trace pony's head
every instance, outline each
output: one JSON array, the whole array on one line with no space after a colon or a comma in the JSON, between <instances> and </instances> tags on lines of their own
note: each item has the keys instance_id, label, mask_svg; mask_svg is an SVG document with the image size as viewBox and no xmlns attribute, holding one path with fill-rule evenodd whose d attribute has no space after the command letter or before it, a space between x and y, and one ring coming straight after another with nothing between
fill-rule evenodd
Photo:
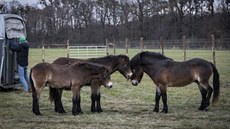
<instances>
[{"instance_id":1,"label":"pony's head","mask_svg":"<svg viewBox=\"0 0 230 129\"><path fill-rule=\"evenodd\" d=\"M131 68L129 64L129 57L125 55L118 55L118 59L119 65L117 66L118 70L125 78L130 79L133 73L132 72Z\"/></svg>"},{"instance_id":2,"label":"pony's head","mask_svg":"<svg viewBox=\"0 0 230 129\"><path fill-rule=\"evenodd\" d=\"M131 68L133 75L132 73L131 79L132 85L136 86L141 82L144 72L141 65L141 53L140 53L136 55L130 60L129 64Z\"/></svg>"},{"instance_id":3,"label":"pony's head","mask_svg":"<svg viewBox=\"0 0 230 129\"><path fill-rule=\"evenodd\" d=\"M102 66L104 67L104 72L101 74L100 79L103 85L107 88L112 88L113 86L113 84L110 78L110 72L109 68L106 67L106 66Z\"/></svg>"}]
</instances>

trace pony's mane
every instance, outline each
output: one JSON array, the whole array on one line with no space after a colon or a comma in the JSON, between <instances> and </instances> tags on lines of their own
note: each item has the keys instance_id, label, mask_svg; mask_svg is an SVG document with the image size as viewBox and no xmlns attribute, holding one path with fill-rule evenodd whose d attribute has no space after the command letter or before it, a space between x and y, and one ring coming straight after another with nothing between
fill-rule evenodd
<instances>
[{"instance_id":1,"label":"pony's mane","mask_svg":"<svg viewBox=\"0 0 230 129\"><path fill-rule=\"evenodd\" d=\"M119 59L120 58L128 59L129 61L129 57L125 55L118 55Z\"/></svg>"},{"instance_id":2,"label":"pony's mane","mask_svg":"<svg viewBox=\"0 0 230 129\"><path fill-rule=\"evenodd\" d=\"M172 59L165 56L159 53L153 52L144 51L146 52L142 52L135 55L130 61L130 65L135 64L141 65L141 59L145 57L149 57L154 58L159 60L163 60L168 59L172 60Z\"/></svg>"},{"instance_id":3,"label":"pony's mane","mask_svg":"<svg viewBox=\"0 0 230 129\"><path fill-rule=\"evenodd\" d=\"M148 56L149 56L156 59L163 59L161 60L167 59L171 59L172 61L172 59L165 56L159 53L153 52L149 52L148 51L140 53L142 57L143 55Z\"/></svg>"},{"instance_id":4,"label":"pony's mane","mask_svg":"<svg viewBox=\"0 0 230 129\"><path fill-rule=\"evenodd\" d=\"M93 63L89 62L84 62L86 61L82 62L78 62L73 64L74 68L77 69L82 69L86 68L91 71L100 72L98 73L103 72L104 72L105 69L109 69L107 67L100 64Z\"/></svg>"},{"instance_id":5,"label":"pony's mane","mask_svg":"<svg viewBox=\"0 0 230 129\"><path fill-rule=\"evenodd\" d=\"M98 59L104 60L118 57L121 58L125 58L129 59L129 57L125 55L107 55L107 56L95 58L90 58L91 60L95 59L99 60Z\"/></svg>"},{"instance_id":6,"label":"pony's mane","mask_svg":"<svg viewBox=\"0 0 230 129\"><path fill-rule=\"evenodd\" d=\"M129 57L125 55L107 55L107 56L96 58L89 58L88 61L92 61L91 62L103 64L108 63L116 64L117 59L122 58L126 60L127 61L129 61Z\"/></svg>"}]
</instances>

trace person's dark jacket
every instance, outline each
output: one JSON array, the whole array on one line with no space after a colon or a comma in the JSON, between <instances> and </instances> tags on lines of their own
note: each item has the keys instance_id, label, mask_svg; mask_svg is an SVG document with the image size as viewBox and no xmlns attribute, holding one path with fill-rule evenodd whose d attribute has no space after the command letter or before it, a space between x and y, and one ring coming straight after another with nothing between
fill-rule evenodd
<instances>
[{"instance_id":1,"label":"person's dark jacket","mask_svg":"<svg viewBox=\"0 0 230 129\"><path fill-rule=\"evenodd\" d=\"M21 66L28 66L28 57L29 49L29 45L26 41L25 43L21 43L16 45L17 44L12 45L14 44L10 45L10 49L13 51L16 51L17 53L17 64Z\"/></svg>"}]
</instances>

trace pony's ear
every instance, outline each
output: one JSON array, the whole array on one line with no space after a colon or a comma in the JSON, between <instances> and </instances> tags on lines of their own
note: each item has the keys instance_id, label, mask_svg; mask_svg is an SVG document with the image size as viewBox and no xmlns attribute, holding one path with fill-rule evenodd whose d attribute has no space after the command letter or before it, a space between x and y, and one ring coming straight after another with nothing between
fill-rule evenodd
<instances>
[{"instance_id":1,"label":"pony's ear","mask_svg":"<svg viewBox=\"0 0 230 129\"><path fill-rule=\"evenodd\" d=\"M141 66L141 62L142 56L145 52L141 52L138 56L138 61Z\"/></svg>"},{"instance_id":2,"label":"pony's ear","mask_svg":"<svg viewBox=\"0 0 230 129\"><path fill-rule=\"evenodd\" d=\"M119 60L123 62L129 61L129 57L125 55L118 55Z\"/></svg>"},{"instance_id":3,"label":"pony's ear","mask_svg":"<svg viewBox=\"0 0 230 129\"><path fill-rule=\"evenodd\" d=\"M109 66L102 66L106 69L104 70L108 70L111 74L112 70Z\"/></svg>"},{"instance_id":4,"label":"pony's ear","mask_svg":"<svg viewBox=\"0 0 230 129\"><path fill-rule=\"evenodd\" d=\"M76 69L81 65L84 63L81 61L77 61L72 64L75 69Z\"/></svg>"}]
</instances>

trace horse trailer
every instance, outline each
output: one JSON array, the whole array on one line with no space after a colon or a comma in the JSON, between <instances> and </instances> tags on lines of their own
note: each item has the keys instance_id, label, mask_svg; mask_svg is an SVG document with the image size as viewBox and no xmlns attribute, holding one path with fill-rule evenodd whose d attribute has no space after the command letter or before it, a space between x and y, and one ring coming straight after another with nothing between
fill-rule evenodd
<instances>
[{"instance_id":1,"label":"horse trailer","mask_svg":"<svg viewBox=\"0 0 230 129\"><path fill-rule=\"evenodd\" d=\"M16 87L21 85L19 78L19 76L17 70L16 53L10 50L9 48L9 44L10 42L14 42L16 45L18 42L18 38L22 36L25 36L26 38L26 29L24 21L20 16L12 14L0 14L0 88L8 89Z\"/></svg>"}]
</instances>

